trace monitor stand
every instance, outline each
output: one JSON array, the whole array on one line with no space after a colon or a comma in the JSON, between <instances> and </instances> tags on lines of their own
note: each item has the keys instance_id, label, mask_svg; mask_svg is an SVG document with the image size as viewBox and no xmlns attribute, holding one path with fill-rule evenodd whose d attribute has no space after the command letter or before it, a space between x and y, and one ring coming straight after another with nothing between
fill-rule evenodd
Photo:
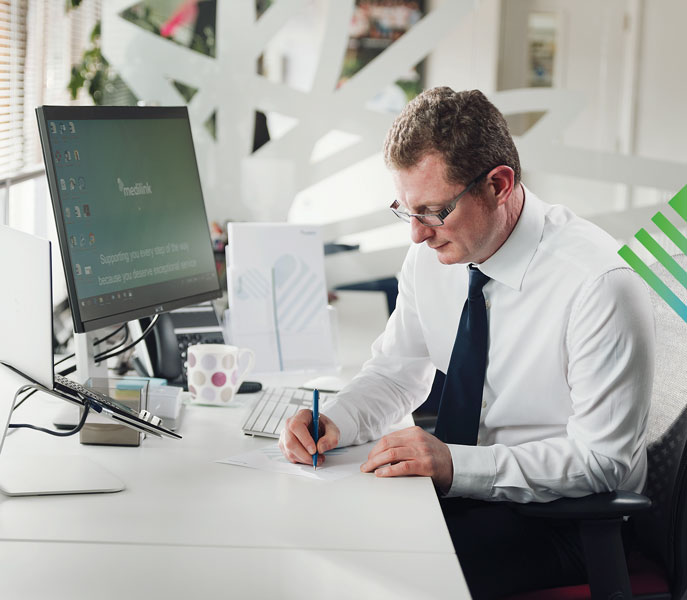
<instances>
[{"instance_id":1,"label":"monitor stand","mask_svg":"<svg viewBox=\"0 0 687 600\"><path fill-rule=\"evenodd\" d=\"M0 491L8 496L50 495L118 492L124 489L125 485L122 481L99 465L84 457L76 455L57 455L29 456L0 456Z\"/></svg>"},{"instance_id":2,"label":"monitor stand","mask_svg":"<svg viewBox=\"0 0 687 600\"><path fill-rule=\"evenodd\" d=\"M124 489L125 485L120 479L94 462L82 456L62 454L37 455L25 454L28 444L21 448L5 447L8 428L15 402L13 398L16 390L26 383L22 378L5 368L0 368L0 444L0 492L9 496L72 494L107 492L116 492ZM21 430L13 430L13 435L21 435Z\"/></svg>"},{"instance_id":3,"label":"monitor stand","mask_svg":"<svg viewBox=\"0 0 687 600\"><path fill-rule=\"evenodd\" d=\"M102 329L90 332L74 334L74 340L76 371L71 378L78 383L85 384L89 378L108 378L107 360L96 365L95 358L96 352L94 342L99 337L105 334ZM78 424L80 416L79 407L70 403L66 403L55 416L52 423L59 429L72 429Z\"/></svg>"},{"instance_id":4,"label":"monitor stand","mask_svg":"<svg viewBox=\"0 0 687 600\"><path fill-rule=\"evenodd\" d=\"M85 333L74 334L76 362L76 381L83 384L90 378L108 378L108 372L107 361L103 361L96 365L95 361L96 347L94 343L99 337L103 337L107 332L106 328ZM150 377L154 372L153 367L147 350L145 341L141 340L133 348L134 355L141 363L143 369ZM138 319L128 322L131 339L139 339L142 334L142 328ZM154 335L153 331L150 335Z\"/></svg>"},{"instance_id":5,"label":"monitor stand","mask_svg":"<svg viewBox=\"0 0 687 600\"><path fill-rule=\"evenodd\" d=\"M85 333L76 333L74 336L75 345L76 371L76 380L80 383L84 384L90 378L107 378L108 374L107 365L107 361L103 361L98 364L94 361L96 352L94 343L97 339L99 334L103 335L103 330L97 330Z\"/></svg>"}]
</instances>

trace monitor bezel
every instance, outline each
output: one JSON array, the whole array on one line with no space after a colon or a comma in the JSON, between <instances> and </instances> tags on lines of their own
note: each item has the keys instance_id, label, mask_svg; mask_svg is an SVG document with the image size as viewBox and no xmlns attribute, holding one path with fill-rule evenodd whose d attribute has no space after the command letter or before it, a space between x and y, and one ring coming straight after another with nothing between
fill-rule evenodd
<instances>
[{"instance_id":1,"label":"monitor bezel","mask_svg":"<svg viewBox=\"0 0 687 600\"><path fill-rule=\"evenodd\" d=\"M217 282L216 289L178 298L162 303L123 311L102 317L86 320L82 319L70 255L68 239L60 197L58 180L53 163L48 124L50 120L58 120L147 119L182 118L186 120L195 155L195 147L186 106L155 107L125 106L58 106L47 105L35 108L37 117L43 157L65 275L74 329L75 333L83 333L104 327L158 314L193 304L218 298L223 294L216 268L214 272ZM196 158L194 164L200 187L203 213L208 230L208 251L214 255L201 181Z\"/></svg>"}]
</instances>

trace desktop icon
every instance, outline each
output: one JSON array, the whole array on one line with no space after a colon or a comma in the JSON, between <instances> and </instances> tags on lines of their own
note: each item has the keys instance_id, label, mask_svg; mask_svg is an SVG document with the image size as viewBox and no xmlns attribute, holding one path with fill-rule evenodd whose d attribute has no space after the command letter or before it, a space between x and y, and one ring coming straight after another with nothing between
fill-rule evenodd
<instances>
[{"instance_id":1,"label":"desktop icon","mask_svg":"<svg viewBox=\"0 0 687 600\"><path fill-rule=\"evenodd\" d=\"M60 186L63 191L66 191L67 189L66 183L64 179L62 177L60 180Z\"/></svg>"},{"instance_id":2,"label":"desktop icon","mask_svg":"<svg viewBox=\"0 0 687 600\"><path fill-rule=\"evenodd\" d=\"M71 217L71 211L69 207L65 207L64 210L66 219L70 219Z\"/></svg>"},{"instance_id":3,"label":"desktop icon","mask_svg":"<svg viewBox=\"0 0 687 600\"><path fill-rule=\"evenodd\" d=\"M76 218L81 218L81 209L79 205L75 205L74 208L74 213Z\"/></svg>"},{"instance_id":4,"label":"desktop icon","mask_svg":"<svg viewBox=\"0 0 687 600\"><path fill-rule=\"evenodd\" d=\"M55 151L55 159L57 163L61 162L62 155L61 155L60 151Z\"/></svg>"},{"instance_id":5,"label":"desktop icon","mask_svg":"<svg viewBox=\"0 0 687 600\"><path fill-rule=\"evenodd\" d=\"M89 233L89 245L93 246L95 243L95 237L94 233Z\"/></svg>"},{"instance_id":6,"label":"desktop icon","mask_svg":"<svg viewBox=\"0 0 687 600\"><path fill-rule=\"evenodd\" d=\"M57 127L55 122L54 121L50 121L49 124L50 131L52 134L56 134L57 132Z\"/></svg>"},{"instance_id":7,"label":"desktop icon","mask_svg":"<svg viewBox=\"0 0 687 600\"><path fill-rule=\"evenodd\" d=\"M59 125L59 130L60 134L66 134L67 130L67 127L65 123L63 122L62 121Z\"/></svg>"},{"instance_id":8,"label":"desktop icon","mask_svg":"<svg viewBox=\"0 0 687 600\"><path fill-rule=\"evenodd\" d=\"M84 190L86 186L85 182L85 178L82 176L81 175L78 179L78 186L79 190Z\"/></svg>"},{"instance_id":9,"label":"desktop icon","mask_svg":"<svg viewBox=\"0 0 687 600\"><path fill-rule=\"evenodd\" d=\"M85 247L86 245L86 238L82 233L80 236L80 247Z\"/></svg>"},{"instance_id":10,"label":"desktop icon","mask_svg":"<svg viewBox=\"0 0 687 600\"><path fill-rule=\"evenodd\" d=\"M74 160L78 161L80 160L79 151L75 149L73 152L74 158Z\"/></svg>"},{"instance_id":11,"label":"desktop icon","mask_svg":"<svg viewBox=\"0 0 687 600\"><path fill-rule=\"evenodd\" d=\"M73 121L69 121L69 129L71 133L76 133L76 129Z\"/></svg>"},{"instance_id":12,"label":"desktop icon","mask_svg":"<svg viewBox=\"0 0 687 600\"><path fill-rule=\"evenodd\" d=\"M81 265L77 263L76 265L75 263L75 273L77 276L81 276L82 274L82 270Z\"/></svg>"},{"instance_id":13,"label":"desktop icon","mask_svg":"<svg viewBox=\"0 0 687 600\"><path fill-rule=\"evenodd\" d=\"M77 240L75 235L71 235L73 236L70 236L70 243L72 247L76 247L77 243Z\"/></svg>"},{"instance_id":14,"label":"desktop icon","mask_svg":"<svg viewBox=\"0 0 687 600\"><path fill-rule=\"evenodd\" d=\"M90 208L89 204L84 204L83 207L83 213L84 217L90 217Z\"/></svg>"},{"instance_id":15,"label":"desktop icon","mask_svg":"<svg viewBox=\"0 0 687 600\"><path fill-rule=\"evenodd\" d=\"M75 190L76 188L76 180L72 177L70 177L69 180L69 189L71 190Z\"/></svg>"},{"instance_id":16,"label":"desktop icon","mask_svg":"<svg viewBox=\"0 0 687 600\"><path fill-rule=\"evenodd\" d=\"M92 275L92 266L88 265L84 267L84 272L86 276Z\"/></svg>"},{"instance_id":17,"label":"desktop icon","mask_svg":"<svg viewBox=\"0 0 687 600\"><path fill-rule=\"evenodd\" d=\"M64 153L64 157L67 162L70 162L71 160L71 153L69 150L65 150Z\"/></svg>"}]
</instances>

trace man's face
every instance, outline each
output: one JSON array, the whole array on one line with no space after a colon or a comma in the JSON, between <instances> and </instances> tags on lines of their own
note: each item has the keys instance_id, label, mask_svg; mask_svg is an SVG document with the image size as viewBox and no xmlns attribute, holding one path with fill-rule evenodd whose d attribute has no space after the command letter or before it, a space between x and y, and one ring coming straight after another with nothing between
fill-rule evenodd
<instances>
[{"instance_id":1,"label":"man's face","mask_svg":"<svg viewBox=\"0 0 687 600\"><path fill-rule=\"evenodd\" d=\"M467 263L472 262L481 263L494 253L496 248L492 249L497 229L495 221L498 215L496 203L476 196L470 191L459 200L455 208L444 220L444 224L437 227L427 227L414 218L410 218L411 240L418 244L424 242L437 252L438 260L443 264ZM448 182L445 176L446 164L439 155L429 154L415 166L408 169L391 171L397 194L397 199L406 211L410 213L438 212L445 207L467 186Z\"/></svg>"}]
</instances>

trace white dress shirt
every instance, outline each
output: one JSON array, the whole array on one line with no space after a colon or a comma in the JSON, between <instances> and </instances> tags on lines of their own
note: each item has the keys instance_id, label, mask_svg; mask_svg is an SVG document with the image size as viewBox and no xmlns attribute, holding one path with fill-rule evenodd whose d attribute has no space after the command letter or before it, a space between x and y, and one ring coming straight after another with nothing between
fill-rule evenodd
<instances>
[{"instance_id":1,"label":"white dress shirt","mask_svg":"<svg viewBox=\"0 0 687 600\"><path fill-rule=\"evenodd\" d=\"M492 279L484 287L489 325L488 355L477 446L449 445L453 461L453 483L447 495L491 500L544 501L618 489L641 491L646 477L645 433L654 369L654 330L652 309L646 286L617 254L618 244L603 231L562 206L545 204L525 188L525 204L514 230L498 251L478 267ZM340 445L358 444L381 437L391 425L420 405L428 395L435 369L447 371L468 286L467 264L441 265L434 251L424 243L411 246L402 268L397 305L382 335L372 344L372 356L359 374L323 410L341 429Z\"/></svg>"}]
</instances>

